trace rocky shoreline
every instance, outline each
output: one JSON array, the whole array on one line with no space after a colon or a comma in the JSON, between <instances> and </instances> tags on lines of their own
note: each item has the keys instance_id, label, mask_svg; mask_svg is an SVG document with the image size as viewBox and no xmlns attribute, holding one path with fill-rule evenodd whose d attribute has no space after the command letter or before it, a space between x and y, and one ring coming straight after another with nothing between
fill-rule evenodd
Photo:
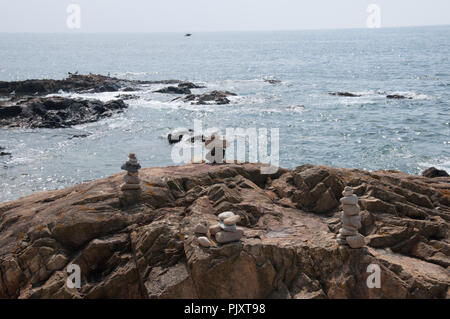
<instances>
[{"instance_id":1,"label":"rocky shoreline","mask_svg":"<svg viewBox=\"0 0 450 319\"><path fill-rule=\"evenodd\" d=\"M94 122L117 113L123 112L128 106L121 99L104 102L97 100L91 100L75 98L53 97L39 97L35 98L20 98L7 101L0 101L0 127L40 128L64 128L86 123Z\"/></svg>"},{"instance_id":2,"label":"rocky shoreline","mask_svg":"<svg viewBox=\"0 0 450 319\"><path fill-rule=\"evenodd\" d=\"M0 97L9 98L0 100L0 127L43 128L62 128L85 123L94 122L122 111L128 106L122 101L139 98L136 94L127 94L126 92L142 91L143 85L165 84L163 85L171 85L152 92L166 94L184 94L184 97L174 99L193 104L199 105L214 104L221 105L230 103L229 96L235 96L235 93L215 90L201 94L193 94L191 89L201 89L206 87L195 83L177 80L145 81L127 80L95 74L81 75L69 73L69 77L61 80L44 79L9 82L0 81ZM115 99L104 103L98 100L48 96L59 92L84 93L119 92Z\"/></svg>"},{"instance_id":3,"label":"rocky shoreline","mask_svg":"<svg viewBox=\"0 0 450 319\"><path fill-rule=\"evenodd\" d=\"M107 92L130 91L136 91L140 90L140 85L145 84L179 84L183 81L175 80L151 81L141 81L120 79L113 77L96 74L89 74L85 75L69 73L68 77L62 80L44 79L33 79L22 81L14 81L8 82L4 81L0 81L0 96L10 96L12 92L16 96L39 96L58 93L59 91L79 93L94 93Z\"/></svg>"},{"instance_id":4,"label":"rocky shoreline","mask_svg":"<svg viewBox=\"0 0 450 319\"><path fill-rule=\"evenodd\" d=\"M120 189L124 173L61 190L39 193L0 205L0 298L313 298L450 298L450 233L450 177L427 178L394 171L368 171L309 165L303 165L291 170L281 169L273 175L261 175L261 164L229 164L223 165L191 164L183 166L141 169L139 173L141 192L138 204L123 207L120 200ZM339 245L337 237L342 226L339 201L345 186L351 186L361 208L361 233L365 238L365 247L357 249ZM240 241L223 244L213 244L208 248L200 246L195 233L199 224L217 224L218 215L228 210L238 215L237 226L244 231ZM66 287L67 267L72 264L79 265L81 270L81 289ZM374 264L381 268L381 288L367 288L368 266Z\"/></svg>"}]
</instances>

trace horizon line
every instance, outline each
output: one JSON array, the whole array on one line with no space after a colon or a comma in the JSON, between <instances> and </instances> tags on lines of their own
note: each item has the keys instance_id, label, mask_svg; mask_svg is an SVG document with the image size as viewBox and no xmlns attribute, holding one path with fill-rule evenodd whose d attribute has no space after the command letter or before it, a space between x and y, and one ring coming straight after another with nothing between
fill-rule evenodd
<instances>
[{"instance_id":1,"label":"horizon line","mask_svg":"<svg viewBox=\"0 0 450 319\"><path fill-rule=\"evenodd\" d=\"M55 31L0 31L0 34L140 34L163 33L167 34L176 33L223 33L268 32L282 32L305 31L330 31L345 30L382 29L413 28L440 27L450 26L450 22L449 24L441 24L419 25L384 26L379 28L357 27L349 27L327 28L320 28L288 29L273 29L251 30L230 30L200 31L184 30L186 31L87 31L77 30Z\"/></svg>"}]
</instances>

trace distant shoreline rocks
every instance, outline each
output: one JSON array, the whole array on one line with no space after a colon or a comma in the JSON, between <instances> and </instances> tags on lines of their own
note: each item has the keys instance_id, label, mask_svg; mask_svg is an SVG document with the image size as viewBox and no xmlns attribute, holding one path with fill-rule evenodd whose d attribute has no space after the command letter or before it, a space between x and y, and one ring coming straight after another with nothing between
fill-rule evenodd
<instances>
[{"instance_id":1,"label":"distant shoreline rocks","mask_svg":"<svg viewBox=\"0 0 450 319\"><path fill-rule=\"evenodd\" d=\"M408 97L403 95L395 94L389 94L391 95L386 95L386 98L391 99L412 99L412 97Z\"/></svg>"},{"instance_id":2,"label":"distant shoreline rocks","mask_svg":"<svg viewBox=\"0 0 450 319\"><path fill-rule=\"evenodd\" d=\"M411 100L414 98L413 97L405 95L395 93L391 94L387 94L386 92L379 92L381 91L374 93L379 95L383 95L388 99L394 99L398 100L405 99ZM361 97L364 95L363 94L347 92L345 91L340 91L336 92L329 92L328 94L333 96L346 97Z\"/></svg>"},{"instance_id":3,"label":"distant shoreline rocks","mask_svg":"<svg viewBox=\"0 0 450 319\"><path fill-rule=\"evenodd\" d=\"M345 97L361 97L361 95L348 92L331 92L327 94L329 94L329 95Z\"/></svg>"},{"instance_id":4,"label":"distant shoreline rocks","mask_svg":"<svg viewBox=\"0 0 450 319\"><path fill-rule=\"evenodd\" d=\"M14 81L8 82L4 81L0 81L0 96L38 96L57 93L61 91L67 92L86 93L117 92L121 91L125 92L141 90L140 85L147 84L176 84L183 83L183 81L177 80L149 81L128 80L96 74L92 74L82 75L69 73L68 77L62 80L44 79L33 79L21 81Z\"/></svg>"}]
</instances>

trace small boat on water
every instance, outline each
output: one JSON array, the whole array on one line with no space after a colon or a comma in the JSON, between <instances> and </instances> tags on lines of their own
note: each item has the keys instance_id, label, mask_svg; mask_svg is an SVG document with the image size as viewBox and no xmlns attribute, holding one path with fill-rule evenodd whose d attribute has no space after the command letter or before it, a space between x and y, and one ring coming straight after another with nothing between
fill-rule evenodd
<instances>
[{"instance_id":1,"label":"small boat on water","mask_svg":"<svg viewBox=\"0 0 450 319\"><path fill-rule=\"evenodd\" d=\"M193 34L189 33L186 33L185 36L187 37L189 37Z\"/></svg>"}]
</instances>

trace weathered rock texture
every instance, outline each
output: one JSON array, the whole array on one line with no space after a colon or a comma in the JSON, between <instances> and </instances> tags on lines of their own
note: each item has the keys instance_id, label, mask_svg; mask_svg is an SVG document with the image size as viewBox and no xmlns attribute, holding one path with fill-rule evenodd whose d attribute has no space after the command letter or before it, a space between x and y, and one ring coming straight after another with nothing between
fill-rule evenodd
<instances>
[{"instance_id":1,"label":"weathered rock texture","mask_svg":"<svg viewBox=\"0 0 450 319\"><path fill-rule=\"evenodd\" d=\"M219 165L194 164L178 167L141 169L142 200L135 206L122 210L119 203L119 189L123 174L57 191L40 193L0 205L0 297L7 298L402 298L445 298L449 296L449 260L450 179L445 177L431 179L392 171L370 172L306 165L293 170L281 170L272 176L260 175L259 164L235 164ZM361 206L362 232L368 241L368 247L355 250L338 246L336 234L340 227L338 200L345 185L352 186ZM217 220L216 215L229 209L242 217L238 225L246 231L240 242L201 248L193 229L200 223L214 224ZM81 289L66 288L67 266L71 263L79 264L82 275ZM369 289L366 284L367 266L373 262L381 266L381 288Z\"/></svg>"},{"instance_id":2,"label":"weathered rock texture","mask_svg":"<svg viewBox=\"0 0 450 319\"><path fill-rule=\"evenodd\" d=\"M63 128L85 123L94 122L122 111L129 106L121 100L114 100L106 102L95 100L77 99L60 97L39 97L37 98L27 98L17 99L10 101L0 101L0 127L46 128Z\"/></svg>"}]
</instances>

